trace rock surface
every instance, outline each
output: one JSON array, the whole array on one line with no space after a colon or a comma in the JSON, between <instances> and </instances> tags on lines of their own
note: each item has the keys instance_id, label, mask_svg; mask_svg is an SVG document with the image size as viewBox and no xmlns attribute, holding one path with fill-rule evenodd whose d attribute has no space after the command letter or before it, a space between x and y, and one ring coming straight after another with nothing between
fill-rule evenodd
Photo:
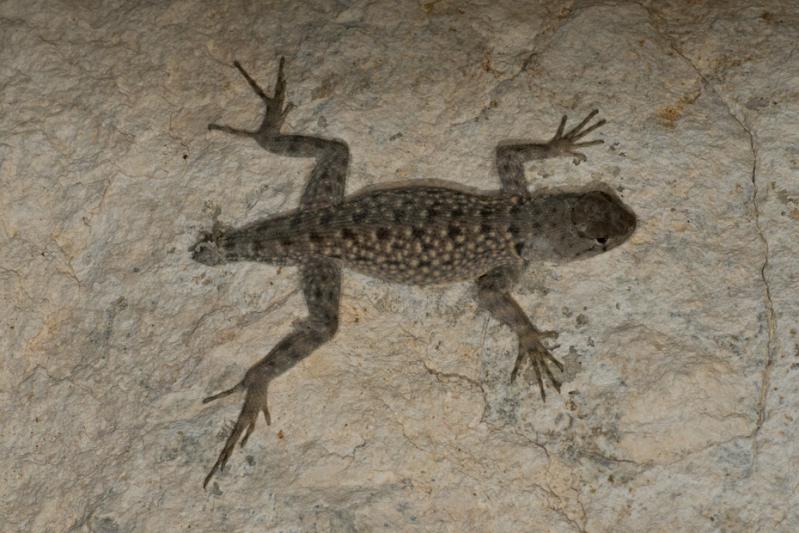
<instances>
[{"instance_id":1,"label":"rock surface","mask_svg":"<svg viewBox=\"0 0 799 533\"><path fill-rule=\"evenodd\" d=\"M550 3L420 1L216 3L194 1L65 3L12 0L0 4L0 448L0 513L10 531L615 531L795 531L799 525L799 325L799 9L794 2L726 2ZM602 181L615 188L640 217L632 240L610 253L563 267L533 265L514 294L538 326L561 332L555 354L566 363L566 384L543 405L533 384L508 381L516 349L512 334L477 309L469 284L422 289L392 285L354 274L344 276L341 328L336 338L274 383L270 396L273 424L260 426L205 492L200 486L224 439L223 425L238 414L240 397L202 406L200 398L234 384L305 312L293 269L251 264L209 268L191 261L186 250L220 207L222 222L238 224L295 207L311 162L274 157L250 142L205 130L214 121L247 127L257 123L260 103L230 64L237 58L266 86L272 85L279 55L286 55L289 99L297 104L284 130L345 139L353 154L347 190L390 181L437 177L484 189L497 188L492 149L500 139L548 139L563 112L576 119L595 106L609 122L585 165L559 159L527 168L531 189Z\"/></svg>"}]
</instances>

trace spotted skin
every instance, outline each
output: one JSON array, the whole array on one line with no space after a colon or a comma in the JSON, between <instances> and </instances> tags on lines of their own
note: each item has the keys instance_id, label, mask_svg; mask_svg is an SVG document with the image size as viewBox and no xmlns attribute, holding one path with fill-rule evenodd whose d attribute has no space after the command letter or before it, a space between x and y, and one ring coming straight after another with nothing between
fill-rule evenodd
<instances>
[{"instance_id":1,"label":"spotted skin","mask_svg":"<svg viewBox=\"0 0 799 533\"><path fill-rule=\"evenodd\" d=\"M532 366L543 400L545 396L544 377L559 391L561 385L549 365L564 369L541 341L557 334L538 330L509 293L522 268L532 262L566 262L603 253L626 241L635 229L636 215L604 184L576 192L539 191L529 194L524 176L524 162L568 155L579 162L587 159L578 149L603 143L579 140L605 123L603 119L588 125L597 112L593 110L581 123L565 132L566 116L562 118L555 136L547 143L501 143L496 150L496 165L502 187L496 192L469 191L454 183L383 187L344 197L350 150L343 141L280 133L281 127L292 106L285 103L284 59L280 60L274 96L269 97L237 62L233 63L266 106L262 122L257 130L245 130L211 123L208 129L251 138L271 154L316 159L298 209L237 228L224 227L217 223L190 248L194 260L212 266L241 260L299 266L301 285L309 314L233 387L205 399L206 403L239 391L246 393L242 410L203 486L226 464L237 442L244 444L252 432L260 412L270 424L267 402L268 384L333 337L337 331L342 267L394 282L419 285L476 280L478 303L518 335L518 355L510 377L513 381L524 364Z\"/></svg>"}]
</instances>

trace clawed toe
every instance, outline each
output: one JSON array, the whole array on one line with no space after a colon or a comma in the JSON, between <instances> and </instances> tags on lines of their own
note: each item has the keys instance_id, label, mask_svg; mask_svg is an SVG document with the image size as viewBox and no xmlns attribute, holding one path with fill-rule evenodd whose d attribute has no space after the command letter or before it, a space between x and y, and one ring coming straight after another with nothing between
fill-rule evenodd
<instances>
[{"instance_id":1,"label":"clawed toe","mask_svg":"<svg viewBox=\"0 0 799 533\"><path fill-rule=\"evenodd\" d=\"M598 113L598 109L594 109L576 126L569 130L563 137L564 138L573 141L578 140L606 123L606 120L602 119L585 129L583 129L590 120Z\"/></svg>"},{"instance_id":2,"label":"clawed toe","mask_svg":"<svg viewBox=\"0 0 799 533\"><path fill-rule=\"evenodd\" d=\"M263 136L269 136L278 134L288 114L295 106L291 103L284 105L285 99L285 89L286 85L284 71L285 58L280 57L277 80L275 84L274 96L268 96L258 83L254 80L238 61L232 62L235 67L245 79L253 91L264 103L266 110L260 127L254 131L235 128L226 125L214 124L209 124L208 129L212 131L220 131L235 135L255 138L256 140Z\"/></svg>"},{"instance_id":3,"label":"clawed toe","mask_svg":"<svg viewBox=\"0 0 799 533\"><path fill-rule=\"evenodd\" d=\"M547 330L545 331L538 331L534 333L535 338L540 339L554 339L558 337L559 335L557 331Z\"/></svg>"},{"instance_id":4,"label":"clawed toe","mask_svg":"<svg viewBox=\"0 0 799 533\"><path fill-rule=\"evenodd\" d=\"M606 124L606 120L602 119L587 127L586 126L590 121L599 111L595 109L590 112L581 122L564 133L567 120L567 115L563 116L556 133L549 142L548 145L555 154L570 155L574 158L576 165L587 160L586 155L581 152L575 150L575 148L583 148L601 144L605 141L599 139L581 142L577 141L598 128Z\"/></svg>"},{"instance_id":5,"label":"clawed toe","mask_svg":"<svg viewBox=\"0 0 799 533\"><path fill-rule=\"evenodd\" d=\"M554 364L555 364L560 372L564 372L564 365L548 351L547 351L545 355L546 358ZM554 349L558 347L560 346L558 345L557 345L552 348Z\"/></svg>"},{"instance_id":6,"label":"clawed toe","mask_svg":"<svg viewBox=\"0 0 799 533\"><path fill-rule=\"evenodd\" d=\"M551 338L558 335L554 332L538 332L521 342L520 341L519 353L511 375L511 382L515 381L523 361L527 359L534 372L539 388L542 399L542 401L546 401L546 394L544 384L544 373L555 390L560 393L562 382L556 379L548 365L549 362L555 365L561 373L564 369L563 364L550 353L550 351L537 339L544 338Z\"/></svg>"},{"instance_id":7,"label":"clawed toe","mask_svg":"<svg viewBox=\"0 0 799 533\"><path fill-rule=\"evenodd\" d=\"M203 404L208 403L227 396L233 393L238 391L243 390L244 386L243 387L243 382L239 382L238 384L231 388L210 396L203 399L202 402Z\"/></svg>"},{"instance_id":8,"label":"clawed toe","mask_svg":"<svg viewBox=\"0 0 799 533\"><path fill-rule=\"evenodd\" d=\"M226 464L240 438L240 446L243 447L254 430L257 419L259 413L263 413L268 426L272 421L268 410L267 399L267 383L263 381L251 384L247 387L243 381L233 387L204 399L202 403L208 403L246 388L247 392L242 409L216 461L203 482L204 489L217 471L223 471Z\"/></svg>"}]
</instances>

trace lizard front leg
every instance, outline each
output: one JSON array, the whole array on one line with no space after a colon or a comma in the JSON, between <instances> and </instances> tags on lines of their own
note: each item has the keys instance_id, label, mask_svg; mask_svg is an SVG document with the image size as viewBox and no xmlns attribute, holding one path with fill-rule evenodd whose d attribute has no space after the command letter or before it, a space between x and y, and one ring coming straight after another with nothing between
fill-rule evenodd
<instances>
[{"instance_id":1,"label":"lizard front leg","mask_svg":"<svg viewBox=\"0 0 799 533\"><path fill-rule=\"evenodd\" d=\"M271 422L267 401L267 389L271 380L285 372L333 337L337 331L340 291L340 268L328 259L311 259L301 267L302 287L308 309L309 316L297 324L294 331L279 342L265 357L250 368L240 382L232 388L204 399L204 404L239 391L247 392L241 412L216 461L203 483L204 488L218 470L223 470L239 438L243 447L254 428L259 413L263 413L268 426Z\"/></svg>"},{"instance_id":2,"label":"lizard front leg","mask_svg":"<svg viewBox=\"0 0 799 533\"><path fill-rule=\"evenodd\" d=\"M528 143L500 143L496 149L496 165L503 191L512 194L528 195L527 186L524 176L524 162L563 156L573 156L576 161L585 161L587 157L576 149L602 144L603 140L597 140L577 142L582 138L606 123L604 119L596 122L590 126L585 127L598 112L594 110L577 125L564 133L567 117L563 116L556 133L551 140L544 144Z\"/></svg>"},{"instance_id":3,"label":"lizard front leg","mask_svg":"<svg viewBox=\"0 0 799 533\"><path fill-rule=\"evenodd\" d=\"M518 273L518 268L509 266L496 268L477 279L478 302L496 319L513 330L518 336L518 353L510 381L514 381L524 361L529 360L534 370L540 390L543 402L546 398L542 374L545 373L555 389L559 392L561 384L553 375L548 365L550 361L562 372L563 366L542 343L541 339L558 336L555 332L542 332L535 327L521 308L508 291Z\"/></svg>"}]
</instances>

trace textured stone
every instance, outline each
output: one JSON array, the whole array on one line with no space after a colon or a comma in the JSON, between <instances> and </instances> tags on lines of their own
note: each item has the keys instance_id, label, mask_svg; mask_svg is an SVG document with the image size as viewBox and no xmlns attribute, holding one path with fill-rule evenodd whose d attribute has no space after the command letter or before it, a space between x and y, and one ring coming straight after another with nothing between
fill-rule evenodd
<instances>
[{"instance_id":1,"label":"textured stone","mask_svg":"<svg viewBox=\"0 0 799 533\"><path fill-rule=\"evenodd\" d=\"M716 4L663 2L621 4L424 2L277 2L249 4L182 2L75 4L11 1L0 4L0 466L0 513L10 531L413 530L438 531L795 531L799 525L799 429L799 267L799 95L799 8L790 2ZM600 180L617 189L640 218L632 240L608 254L559 267L535 265L514 293L539 327L560 331L556 353L567 366L563 392L541 403L536 386L508 380L516 349L512 334L477 310L469 283L423 289L387 284L354 273L344 276L341 330L334 339L271 386L272 427L263 423L205 492L200 485L222 444L224 423L237 415L240 397L202 406L200 398L234 384L305 312L292 269L242 263L214 269L192 262L186 250L220 207L222 222L238 224L295 207L311 162L272 157L253 143L206 131L208 121L255 126L260 103L230 64L236 57L265 85L272 83L279 55L286 55L289 99L297 104L284 129L344 139L352 149L349 190L392 181L435 177L489 190L497 187L492 150L500 139L548 139L563 112L576 119L595 106L610 123L598 133L607 142L578 167L566 158L528 167L530 188L578 186Z\"/></svg>"}]
</instances>

